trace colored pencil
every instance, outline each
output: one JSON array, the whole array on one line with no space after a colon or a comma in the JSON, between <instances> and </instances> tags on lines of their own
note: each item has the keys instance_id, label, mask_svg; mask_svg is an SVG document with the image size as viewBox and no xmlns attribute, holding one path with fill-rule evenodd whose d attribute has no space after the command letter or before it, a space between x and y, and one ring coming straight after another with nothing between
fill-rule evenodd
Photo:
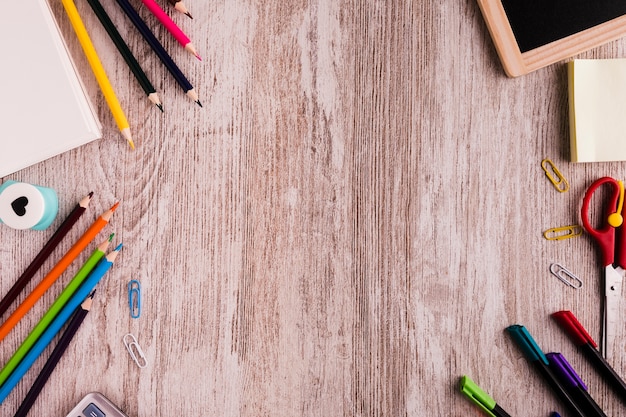
<instances>
[{"instance_id":1,"label":"colored pencil","mask_svg":"<svg viewBox=\"0 0 626 417\"><path fill-rule=\"evenodd\" d=\"M189 12L187 8L184 3L180 0L168 0L168 1L175 9L176 10L188 16L188 17L193 19L192 15Z\"/></svg>"},{"instance_id":2,"label":"colored pencil","mask_svg":"<svg viewBox=\"0 0 626 417\"><path fill-rule=\"evenodd\" d=\"M112 233L107 239L97 246L91 255L40 320L31 331L24 341L0 371L0 385L3 384L11 373L19 363L63 307L90 273L104 256L113 235Z\"/></svg>"},{"instance_id":3,"label":"colored pencil","mask_svg":"<svg viewBox=\"0 0 626 417\"><path fill-rule=\"evenodd\" d=\"M108 223L119 203L116 203L108 210L103 213L88 229L53 268L42 280L22 303L18 307L0 327L0 340L3 340L21 319L43 295L69 266L73 261Z\"/></svg>"},{"instance_id":4,"label":"colored pencil","mask_svg":"<svg viewBox=\"0 0 626 417\"><path fill-rule=\"evenodd\" d=\"M26 417L31 408L44 387L59 361L63 355L91 308L93 298L95 290L94 290L72 316L66 329L30 389L17 411L14 417Z\"/></svg>"},{"instance_id":5,"label":"colored pencil","mask_svg":"<svg viewBox=\"0 0 626 417\"><path fill-rule=\"evenodd\" d=\"M37 341L5 382L0 387L0 403L2 403L17 384L26 373L41 354L80 305L88 296L99 281L112 266L117 255L121 247L121 243L117 248L102 259L89 275L85 281L74 294Z\"/></svg>"},{"instance_id":6,"label":"colored pencil","mask_svg":"<svg viewBox=\"0 0 626 417\"><path fill-rule=\"evenodd\" d=\"M162 24L185 50L194 55L197 59L202 60L192 42L187 36L154 0L141 0L144 4L151 12Z\"/></svg>"},{"instance_id":7,"label":"colored pencil","mask_svg":"<svg viewBox=\"0 0 626 417\"><path fill-rule=\"evenodd\" d=\"M152 102L163 112L163 109L161 101L157 93L155 88L149 79L117 29L99 0L87 0L92 9L113 42L149 99Z\"/></svg>"},{"instance_id":8,"label":"colored pencil","mask_svg":"<svg viewBox=\"0 0 626 417\"><path fill-rule=\"evenodd\" d=\"M159 58L186 94L199 105L202 106L193 87L162 45L128 0L115 0L118 4Z\"/></svg>"},{"instance_id":9,"label":"colored pencil","mask_svg":"<svg viewBox=\"0 0 626 417\"><path fill-rule=\"evenodd\" d=\"M93 192L91 192L80 201L48 241L0 302L0 316L3 315L39 269L44 262L85 212L93 196Z\"/></svg>"},{"instance_id":10,"label":"colored pencil","mask_svg":"<svg viewBox=\"0 0 626 417\"><path fill-rule=\"evenodd\" d=\"M70 21L101 90L112 114L122 135L128 142L132 149L135 147L130 130L129 124L113 88L99 58L95 48L84 25L73 0L61 0Z\"/></svg>"}]
</instances>

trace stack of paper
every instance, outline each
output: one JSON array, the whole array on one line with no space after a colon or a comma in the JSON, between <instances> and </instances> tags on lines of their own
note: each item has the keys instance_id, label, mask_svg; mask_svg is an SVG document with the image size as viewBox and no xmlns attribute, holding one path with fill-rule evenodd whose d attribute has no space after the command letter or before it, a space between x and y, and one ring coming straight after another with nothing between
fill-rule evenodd
<instances>
[{"instance_id":1,"label":"stack of paper","mask_svg":"<svg viewBox=\"0 0 626 417\"><path fill-rule=\"evenodd\" d=\"M0 178L16 171L94 140L102 138L101 125L80 80L49 5L45 0L6 1L0 14L0 55L2 59L2 75L0 79L0 120L2 128L0 139Z\"/></svg>"}]
</instances>

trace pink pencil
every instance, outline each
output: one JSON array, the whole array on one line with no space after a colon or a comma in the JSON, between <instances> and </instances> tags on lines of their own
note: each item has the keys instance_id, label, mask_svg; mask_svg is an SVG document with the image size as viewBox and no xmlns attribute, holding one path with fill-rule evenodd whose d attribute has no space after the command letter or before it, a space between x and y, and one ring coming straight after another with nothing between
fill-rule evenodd
<instances>
[{"instance_id":1,"label":"pink pencil","mask_svg":"<svg viewBox=\"0 0 626 417\"><path fill-rule=\"evenodd\" d=\"M193 54L200 60L202 60L191 41L185 34L163 10L154 0L141 0L148 8L151 12L186 50Z\"/></svg>"}]
</instances>

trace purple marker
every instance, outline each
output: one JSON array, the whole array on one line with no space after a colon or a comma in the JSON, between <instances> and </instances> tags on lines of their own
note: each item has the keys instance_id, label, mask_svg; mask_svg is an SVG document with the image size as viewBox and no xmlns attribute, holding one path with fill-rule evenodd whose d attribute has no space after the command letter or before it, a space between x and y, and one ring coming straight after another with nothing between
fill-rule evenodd
<instances>
[{"instance_id":1,"label":"purple marker","mask_svg":"<svg viewBox=\"0 0 626 417\"><path fill-rule=\"evenodd\" d=\"M550 367L561 382L566 388L577 403L581 409L583 409L588 416L601 417L608 417L590 395L587 387L569 363L561 353L553 353L546 354Z\"/></svg>"}]
</instances>

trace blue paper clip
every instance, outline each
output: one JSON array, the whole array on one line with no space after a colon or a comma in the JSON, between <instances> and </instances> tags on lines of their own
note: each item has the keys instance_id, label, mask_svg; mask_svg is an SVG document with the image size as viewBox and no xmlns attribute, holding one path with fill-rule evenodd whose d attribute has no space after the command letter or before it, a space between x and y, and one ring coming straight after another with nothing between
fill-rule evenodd
<instances>
[{"instance_id":1,"label":"blue paper clip","mask_svg":"<svg viewBox=\"0 0 626 417\"><path fill-rule=\"evenodd\" d=\"M128 298L129 302L130 314L132 318L139 318L141 313L141 286L138 280L131 280L128 284Z\"/></svg>"}]
</instances>

